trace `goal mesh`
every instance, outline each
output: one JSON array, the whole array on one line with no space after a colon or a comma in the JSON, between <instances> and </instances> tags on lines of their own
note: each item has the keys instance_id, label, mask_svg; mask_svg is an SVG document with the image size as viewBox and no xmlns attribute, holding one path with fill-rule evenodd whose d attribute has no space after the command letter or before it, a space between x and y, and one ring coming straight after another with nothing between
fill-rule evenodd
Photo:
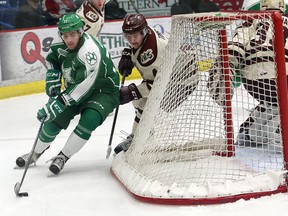
<instances>
[{"instance_id":1,"label":"goal mesh","mask_svg":"<svg viewBox=\"0 0 288 216\"><path fill-rule=\"evenodd\" d=\"M111 171L133 196L141 200L149 202L169 204L203 204L228 202L286 191L286 173L287 151L284 147L284 118L288 112L280 107L287 106L286 78L282 24L281 16L277 13L252 13L238 12L224 13L205 13L173 16L171 33L161 68L157 75L131 146L126 152L116 155L112 164ZM255 46L247 51L252 57L234 68L230 61L228 48L232 39L236 43L252 41L245 36L245 32L238 32L239 39L234 35L236 27L255 20L260 20L268 25L270 31L260 31L256 34L263 39L261 49L270 51L269 61L273 62L272 66L276 84L274 88L268 85L268 92L274 92L277 99L272 109L261 117L261 123L269 122L269 126L255 126L254 130L258 142L257 146L253 143L241 145L236 142L240 126L259 103L246 89L250 84L245 82L241 74L249 77L252 70L266 71L267 63L264 61L255 68L248 66L260 56L252 56L259 47ZM259 94L264 97L260 89Z\"/></svg>"}]
</instances>

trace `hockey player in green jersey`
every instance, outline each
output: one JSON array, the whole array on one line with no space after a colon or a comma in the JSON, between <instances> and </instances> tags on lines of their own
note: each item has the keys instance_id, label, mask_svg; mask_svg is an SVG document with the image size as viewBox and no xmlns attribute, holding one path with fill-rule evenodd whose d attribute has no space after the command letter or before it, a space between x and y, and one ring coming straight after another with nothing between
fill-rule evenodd
<instances>
[{"instance_id":1,"label":"hockey player in green jersey","mask_svg":"<svg viewBox=\"0 0 288 216\"><path fill-rule=\"evenodd\" d=\"M63 42L52 45L46 59L48 67L46 75L46 93L50 98L48 103L41 109L37 112L37 117L40 121L45 120L29 165L36 162L43 153L50 145L62 129L67 129L72 119L79 114L80 118L76 127L69 137L65 145L58 155L51 159L52 162L48 169L56 175L62 170L67 160L80 150L90 138L91 134L98 126L102 124L108 115L113 109L119 105L119 76L108 53L103 45L92 36L84 32L83 27L83 23L77 14L66 14L59 20L58 29ZM29 153L17 158L16 163L18 167L24 167L28 161ZM64 89L61 93L61 83L62 77L64 82Z\"/></svg>"}]
</instances>

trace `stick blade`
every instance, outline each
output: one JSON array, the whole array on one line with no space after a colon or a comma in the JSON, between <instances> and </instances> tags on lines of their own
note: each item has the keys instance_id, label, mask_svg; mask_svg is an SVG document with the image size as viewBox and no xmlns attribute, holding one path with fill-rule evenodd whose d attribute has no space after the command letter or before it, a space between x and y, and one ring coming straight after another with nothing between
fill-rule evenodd
<instances>
[{"instance_id":1,"label":"stick blade","mask_svg":"<svg viewBox=\"0 0 288 216\"><path fill-rule=\"evenodd\" d=\"M16 195L18 195L20 190L21 184L18 182L17 182L14 187L14 191Z\"/></svg>"},{"instance_id":2,"label":"stick blade","mask_svg":"<svg viewBox=\"0 0 288 216\"><path fill-rule=\"evenodd\" d=\"M110 156L112 149L110 145L107 150L106 158L107 160Z\"/></svg>"},{"instance_id":3,"label":"stick blade","mask_svg":"<svg viewBox=\"0 0 288 216\"><path fill-rule=\"evenodd\" d=\"M14 191L17 197L24 197L22 196L26 197L29 195L27 194L29 193L25 192L20 193L21 184L18 182L17 182L14 187Z\"/></svg>"}]
</instances>

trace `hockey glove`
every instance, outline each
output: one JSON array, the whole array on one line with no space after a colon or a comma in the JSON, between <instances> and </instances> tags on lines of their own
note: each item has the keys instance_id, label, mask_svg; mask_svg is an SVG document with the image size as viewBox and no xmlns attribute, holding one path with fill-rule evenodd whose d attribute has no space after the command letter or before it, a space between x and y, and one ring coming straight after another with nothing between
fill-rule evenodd
<instances>
[{"instance_id":1,"label":"hockey glove","mask_svg":"<svg viewBox=\"0 0 288 216\"><path fill-rule=\"evenodd\" d=\"M126 77L130 75L131 75L133 67L134 67L134 65L131 59L131 49L127 48L126 48L122 51L122 55L120 60L118 66L119 73L123 76L125 70L125 75Z\"/></svg>"},{"instance_id":2,"label":"hockey glove","mask_svg":"<svg viewBox=\"0 0 288 216\"><path fill-rule=\"evenodd\" d=\"M65 110L66 106L61 103L61 102L54 98L50 98L49 102L47 104L46 103L42 109L38 110L37 117L37 118L40 122L44 117L45 119L45 121L50 121L54 120L57 116Z\"/></svg>"},{"instance_id":3,"label":"hockey glove","mask_svg":"<svg viewBox=\"0 0 288 216\"><path fill-rule=\"evenodd\" d=\"M122 105L128 103L133 100L137 100L141 98L142 98L142 96L137 87L133 82L132 84L131 84L127 86L123 86L120 90L120 104Z\"/></svg>"},{"instance_id":4,"label":"hockey glove","mask_svg":"<svg viewBox=\"0 0 288 216\"><path fill-rule=\"evenodd\" d=\"M54 70L48 70L46 74L46 85L45 83L46 94L50 97L54 97L61 93L61 86L62 85L61 80L62 75L60 71Z\"/></svg>"}]
</instances>

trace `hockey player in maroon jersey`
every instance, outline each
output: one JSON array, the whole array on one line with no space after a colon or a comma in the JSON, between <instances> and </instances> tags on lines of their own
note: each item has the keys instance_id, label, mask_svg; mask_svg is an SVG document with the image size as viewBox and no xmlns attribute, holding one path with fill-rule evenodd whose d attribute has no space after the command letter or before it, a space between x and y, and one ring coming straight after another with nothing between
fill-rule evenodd
<instances>
[{"instance_id":1,"label":"hockey player in maroon jersey","mask_svg":"<svg viewBox=\"0 0 288 216\"><path fill-rule=\"evenodd\" d=\"M122 29L124 36L130 44L131 48L125 48L122 53L122 56L119 62L118 68L121 75L129 76L131 73L134 66L137 68L143 79L142 83L138 85L133 83L120 89L120 103L125 104L132 101L136 114L131 134L113 150L117 154L123 150L126 151L130 145L139 122L150 91L153 85L153 82L158 71L163 57L165 48L169 40L162 34L156 30L148 26L146 19L142 14L132 14L126 16L122 25Z\"/></svg>"},{"instance_id":2,"label":"hockey player in maroon jersey","mask_svg":"<svg viewBox=\"0 0 288 216\"><path fill-rule=\"evenodd\" d=\"M105 4L108 0L85 0L81 5L79 9L75 13L80 16L81 19L84 23L84 31L94 36L94 37L98 37L101 30L104 24L104 12Z\"/></svg>"},{"instance_id":3,"label":"hockey player in maroon jersey","mask_svg":"<svg viewBox=\"0 0 288 216\"><path fill-rule=\"evenodd\" d=\"M277 88L275 76L275 68L273 44L271 44L273 35L271 25L268 21L262 21L257 19L250 22L246 22L236 29L234 38L228 44L230 70L232 71L236 68L240 66L243 86L248 91L249 95L256 99L259 103L250 113L249 117L240 125L240 129L237 138L236 144L248 146L268 145L269 148L276 148L281 139L279 131L279 115L277 94ZM260 10L264 11L275 10L285 13L285 7L284 0L260 0ZM282 15L286 60L288 59L287 53L288 53L287 45L288 33L288 19L286 15ZM210 92L218 102L222 100L221 97L224 97L224 93L218 90L218 94L213 94L213 88L210 88ZM214 73L214 75L210 77L210 81L214 79L218 72L211 69L210 75ZM243 35L243 31L247 33L247 35Z\"/></svg>"}]
</instances>

